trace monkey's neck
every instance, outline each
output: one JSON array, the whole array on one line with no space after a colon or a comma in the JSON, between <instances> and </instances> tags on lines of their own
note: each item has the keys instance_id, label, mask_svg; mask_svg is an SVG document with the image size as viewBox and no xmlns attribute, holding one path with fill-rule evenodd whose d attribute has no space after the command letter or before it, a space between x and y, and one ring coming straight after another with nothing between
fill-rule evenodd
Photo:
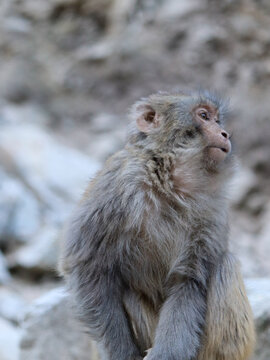
<instances>
[{"instance_id":1,"label":"monkey's neck","mask_svg":"<svg viewBox=\"0 0 270 360\"><path fill-rule=\"evenodd\" d=\"M151 179L152 185L160 192L169 196L179 196L183 199L195 199L199 197L215 196L216 197L224 196L226 192L227 175L224 170L220 171L211 171L205 167L200 154L189 154L182 157L178 157L173 153L168 153L164 154L160 153L155 153L150 156L148 152L144 158L149 179Z\"/></svg>"}]
</instances>

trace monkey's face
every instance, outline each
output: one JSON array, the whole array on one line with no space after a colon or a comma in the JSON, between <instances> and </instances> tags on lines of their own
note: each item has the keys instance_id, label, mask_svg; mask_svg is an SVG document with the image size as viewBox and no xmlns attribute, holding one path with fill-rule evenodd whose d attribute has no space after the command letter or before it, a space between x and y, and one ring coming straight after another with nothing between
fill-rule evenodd
<instances>
[{"instance_id":1,"label":"monkey's face","mask_svg":"<svg viewBox=\"0 0 270 360\"><path fill-rule=\"evenodd\" d=\"M225 116L224 105L221 100L207 93L203 95L199 94L192 95L178 94L174 95L162 94L153 95L144 101L137 103L136 109L137 113L136 119L137 127L147 138L148 142L162 151L175 152L181 156L187 151L193 150L194 153L200 153L203 160L208 161L212 166L220 164L227 158L231 151L230 135L225 131L223 126Z\"/></svg>"},{"instance_id":2,"label":"monkey's face","mask_svg":"<svg viewBox=\"0 0 270 360\"><path fill-rule=\"evenodd\" d=\"M199 127L201 134L205 143L204 150L204 156L211 161L218 164L225 160L231 151L231 147L230 136L224 129L221 125L221 122L219 118L219 112L217 108L213 105L205 104L200 104L194 108L192 112L193 118L194 123Z\"/></svg>"},{"instance_id":3,"label":"monkey's face","mask_svg":"<svg viewBox=\"0 0 270 360\"><path fill-rule=\"evenodd\" d=\"M232 164L230 135L223 129L226 118L226 104L216 97L206 92L192 94L186 94L182 93L176 94L159 93L142 100L133 107L133 115L136 121L136 128L130 141L135 143L142 149L146 149L147 153L162 157L170 155L170 169L175 187L182 193L191 193L205 189L215 189L219 183L216 176L208 175L221 175L222 181L229 177L233 168Z\"/></svg>"}]
</instances>

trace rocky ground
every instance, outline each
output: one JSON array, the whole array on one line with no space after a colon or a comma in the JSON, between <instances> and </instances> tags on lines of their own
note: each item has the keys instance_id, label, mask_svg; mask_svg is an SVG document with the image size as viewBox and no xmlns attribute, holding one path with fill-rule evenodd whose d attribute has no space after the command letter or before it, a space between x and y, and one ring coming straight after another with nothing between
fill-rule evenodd
<instances>
[{"instance_id":1,"label":"rocky ground","mask_svg":"<svg viewBox=\"0 0 270 360\"><path fill-rule=\"evenodd\" d=\"M240 161L232 186L231 229L232 249L240 258L256 320L259 335L255 359L266 360L270 359L270 264L269 260L270 246L270 118L270 6L268 0L222 0L87 0L1 0L0 5L0 253L0 360L88 359L91 351L93 360L96 356L94 344L88 342L74 322L61 282L55 270L59 245L65 223L86 184L107 157L123 145L127 124L126 112L135 100L155 91L199 86L217 89L226 97L231 99L232 111L229 125Z\"/></svg>"}]
</instances>

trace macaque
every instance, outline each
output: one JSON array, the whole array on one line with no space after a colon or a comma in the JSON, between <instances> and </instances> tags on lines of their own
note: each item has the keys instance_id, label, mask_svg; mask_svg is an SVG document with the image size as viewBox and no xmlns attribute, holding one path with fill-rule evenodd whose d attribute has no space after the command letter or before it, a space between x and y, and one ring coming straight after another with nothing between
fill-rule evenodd
<instances>
[{"instance_id":1,"label":"macaque","mask_svg":"<svg viewBox=\"0 0 270 360\"><path fill-rule=\"evenodd\" d=\"M228 249L228 223L227 184L233 169L230 135L223 129L227 114L226 106L222 100L206 91L199 92L157 93L141 100L134 105L130 113L131 123L126 145L123 149L108 159L104 167L91 182L69 225L62 255L61 268L74 299L78 313L91 335L102 349L104 360L244 360L249 358L254 344L254 330L252 314L237 261Z\"/></svg>"}]
</instances>

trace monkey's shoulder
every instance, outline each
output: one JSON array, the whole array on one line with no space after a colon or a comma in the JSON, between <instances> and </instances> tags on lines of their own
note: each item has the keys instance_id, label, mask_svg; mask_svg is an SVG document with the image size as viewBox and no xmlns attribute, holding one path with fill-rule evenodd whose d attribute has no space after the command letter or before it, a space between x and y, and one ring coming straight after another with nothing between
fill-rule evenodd
<instances>
[{"instance_id":1,"label":"monkey's shoulder","mask_svg":"<svg viewBox=\"0 0 270 360\"><path fill-rule=\"evenodd\" d=\"M118 221L125 222L130 218L137 219L139 213L143 212L145 200L145 193L144 189L145 181L145 170L142 163L138 157L132 157L126 150L122 150L108 159L104 166L94 178L90 182L85 192L79 205L79 211L81 219L87 216L87 218L100 222L105 221L107 229L110 222L114 223Z\"/></svg>"},{"instance_id":2,"label":"monkey's shoulder","mask_svg":"<svg viewBox=\"0 0 270 360\"><path fill-rule=\"evenodd\" d=\"M141 159L135 156L133 156L127 151L124 149L113 155L108 159L103 167L90 182L84 193L82 200L87 200L87 199L100 197L103 199L131 196L140 191L145 183L145 170Z\"/></svg>"}]
</instances>

